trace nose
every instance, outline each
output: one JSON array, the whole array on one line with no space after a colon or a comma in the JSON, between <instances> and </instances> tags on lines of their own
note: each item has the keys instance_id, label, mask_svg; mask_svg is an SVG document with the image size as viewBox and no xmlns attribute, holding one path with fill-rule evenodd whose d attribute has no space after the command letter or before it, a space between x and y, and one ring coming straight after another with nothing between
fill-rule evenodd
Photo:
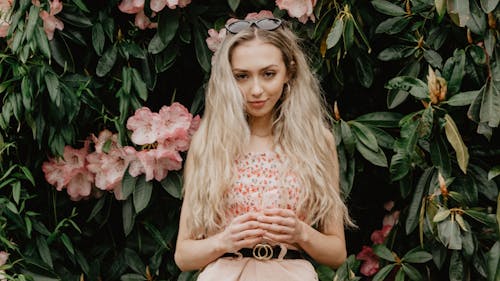
<instances>
[{"instance_id":1,"label":"nose","mask_svg":"<svg viewBox=\"0 0 500 281\"><path fill-rule=\"evenodd\" d=\"M258 78L254 78L256 79L253 79L251 87L251 94L254 96L260 96L263 92L264 91L260 80Z\"/></svg>"}]
</instances>

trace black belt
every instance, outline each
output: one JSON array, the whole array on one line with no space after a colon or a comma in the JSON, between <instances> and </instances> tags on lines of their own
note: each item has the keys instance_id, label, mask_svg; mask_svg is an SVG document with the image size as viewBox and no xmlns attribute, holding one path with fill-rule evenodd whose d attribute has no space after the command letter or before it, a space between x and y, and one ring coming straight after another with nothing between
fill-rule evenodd
<instances>
[{"instance_id":1,"label":"black belt","mask_svg":"<svg viewBox=\"0 0 500 281\"><path fill-rule=\"evenodd\" d=\"M250 257L255 258L259 260L263 260L276 259L278 258L281 251L281 246L275 246L273 247L267 244L257 244L253 249L247 248L240 249L239 252L243 257ZM287 251L283 258L284 259L304 259L303 254L297 250L287 249ZM239 257L238 253L226 253L221 257Z\"/></svg>"}]
</instances>

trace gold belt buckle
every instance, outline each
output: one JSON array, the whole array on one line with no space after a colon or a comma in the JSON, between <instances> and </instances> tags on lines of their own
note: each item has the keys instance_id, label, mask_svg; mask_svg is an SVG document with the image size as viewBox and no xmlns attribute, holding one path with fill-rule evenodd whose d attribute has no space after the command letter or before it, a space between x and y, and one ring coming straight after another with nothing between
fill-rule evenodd
<instances>
[{"instance_id":1,"label":"gold belt buckle","mask_svg":"<svg viewBox=\"0 0 500 281\"><path fill-rule=\"evenodd\" d=\"M270 260L273 256L273 249L271 245L267 244L263 244L259 243L254 246L253 249L252 253L254 258L258 260Z\"/></svg>"}]
</instances>

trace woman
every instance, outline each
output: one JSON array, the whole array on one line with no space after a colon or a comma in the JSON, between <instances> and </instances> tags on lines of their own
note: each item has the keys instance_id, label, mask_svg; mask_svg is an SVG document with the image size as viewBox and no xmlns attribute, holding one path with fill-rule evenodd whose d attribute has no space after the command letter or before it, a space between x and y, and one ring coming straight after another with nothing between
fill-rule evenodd
<instances>
[{"instance_id":1,"label":"woman","mask_svg":"<svg viewBox=\"0 0 500 281\"><path fill-rule=\"evenodd\" d=\"M338 163L334 138L328 125L317 79L313 75L292 31L279 19L268 18L250 21L239 20L226 25L228 33L215 55L212 72L206 93L204 117L199 129L193 138L186 162L184 178L184 197L175 256L176 263L182 271L202 269L198 280L318 280L312 264L303 257L307 255L317 262L334 267L341 265L346 258L344 223L351 223L345 206L339 194Z\"/></svg>"}]
</instances>

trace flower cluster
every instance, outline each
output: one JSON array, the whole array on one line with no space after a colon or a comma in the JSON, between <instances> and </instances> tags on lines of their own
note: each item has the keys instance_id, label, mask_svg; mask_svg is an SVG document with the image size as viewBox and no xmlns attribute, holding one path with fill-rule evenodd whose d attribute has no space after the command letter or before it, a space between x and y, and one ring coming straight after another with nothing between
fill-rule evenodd
<instances>
[{"instance_id":1,"label":"flower cluster","mask_svg":"<svg viewBox=\"0 0 500 281\"><path fill-rule=\"evenodd\" d=\"M4 251L0 251L0 266L2 266L6 263L9 256L9 254L8 253ZM5 281L7 280L5 275L3 274L6 273L2 270L0 270L0 281Z\"/></svg>"},{"instance_id":2,"label":"flower cluster","mask_svg":"<svg viewBox=\"0 0 500 281\"><path fill-rule=\"evenodd\" d=\"M142 148L138 150L131 146L121 146L118 140L118 135L108 130L101 131L98 136L92 135L84 144L83 148L76 149L69 146L65 147L62 158L51 158L41 166L46 180L60 191L65 188L71 199L76 201L93 195L97 197L101 195L103 191L112 191L118 200L123 200L121 183L125 172L128 167L128 173L134 177L144 174L146 181L155 180L160 181L166 177L169 171L182 169L182 159L180 152L188 150L192 136L199 126L200 116L193 117L183 105L174 102L171 106L163 106L157 114L146 107L139 108L127 121L127 128L132 131L130 139L134 143ZM94 143L94 151L90 152L90 142Z\"/></svg>"},{"instance_id":3,"label":"flower cluster","mask_svg":"<svg viewBox=\"0 0 500 281\"><path fill-rule=\"evenodd\" d=\"M143 30L147 28L157 28L157 23L151 21L149 17L145 14L144 10L145 0L122 0L118 7L121 12L131 14L135 14L135 25L139 28ZM152 17L165 8L166 6L171 9L175 9L177 6L182 8L188 5L192 0L150 0L150 8L153 12Z\"/></svg>"},{"instance_id":4,"label":"flower cluster","mask_svg":"<svg viewBox=\"0 0 500 281\"><path fill-rule=\"evenodd\" d=\"M394 225L398 222L400 211L392 211L394 205L394 201L390 201L383 205L384 207L389 213L383 217L382 229L374 231L371 235L371 241L375 244L382 244L388 236ZM367 246L363 246L361 252L356 255L356 258L363 261L360 270L361 273L366 276L371 276L377 273L380 269L379 260L378 256L374 253L372 247Z\"/></svg>"},{"instance_id":5,"label":"flower cluster","mask_svg":"<svg viewBox=\"0 0 500 281\"><path fill-rule=\"evenodd\" d=\"M11 23L12 7L12 0L0 0L0 38L2 37L6 37Z\"/></svg>"}]
</instances>

